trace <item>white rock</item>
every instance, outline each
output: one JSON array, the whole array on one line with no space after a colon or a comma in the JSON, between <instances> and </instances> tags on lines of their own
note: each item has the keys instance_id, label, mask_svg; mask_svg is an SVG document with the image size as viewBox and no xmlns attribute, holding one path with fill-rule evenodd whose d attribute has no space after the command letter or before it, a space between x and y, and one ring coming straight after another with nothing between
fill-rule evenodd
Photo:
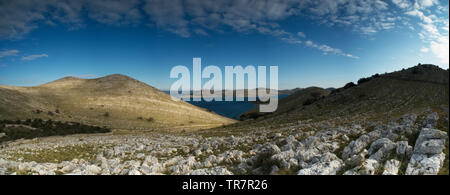
<instances>
[{"instance_id":1,"label":"white rock","mask_svg":"<svg viewBox=\"0 0 450 195\"><path fill-rule=\"evenodd\" d=\"M414 148L414 153L411 158L406 171L406 175L436 175L439 171L442 166L445 159L445 155L442 151L445 146L445 141L447 137L447 133L445 132L433 129L423 128L421 131Z\"/></svg>"},{"instance_id":2,"label":"white rock","mask_svg":"<svg viewBox=\"0 0 450 195\"><path fill-rule=\"evenodd\" d=\"M88 165L88 167L87 165L85 169L87 173L88 174L92 174L96 175L101 173L102 171L103 170L99 167L95 165Z\"/></svg>"},{"instance_id":3,"label":"white rock","mask_svg":"<svg viewBox=\"0 0 450 195\"><path fill-rule=\"evenodd\" d=\"M344 165L343 161L336 156L335 154L331 153L328 152L321 156L320 160L319 161L299 170L298 175L335 175L337 171L339 171Z\"/></svg>"},{"instance_id":4,"label":"white rock","mask_svg":"<svg viewBox=\"0 0 450 195\"><path fill-rule=\"evenodd\" d=\"M298 173L298 175L335 175L337 171L338 171L342 168L343 164L342 161L336 160L332 160L334 161L326 162L321 162L314 164L308 168L304 169L301 169Z\"/></svg>"},{"instance_id":5,"label":"white rock","mask_svg":"<svg viewBox=\"0 0 450 195\"><path fill-rule=\"evenodd\" d=\"M189 173L189 175L232 175L234 174L226 169L227 168L221 167L213 167L215 168L199 169L195 170Z\"/></svg>"},{"instance_id":6,"label":"white rock","mask_svg":"<svg viewBox=\"0 0 450 195\"><path fill-rule=\"evenodd\" d=\"M397 175L399 170L400 165L400 161L394 159L390 159L392 160L389 160L385 163L384 170L382 174L385 175Z\"/></svg>"},{"instance_id":7,"label":"white rock","mask_svg":"<svg viewBox=\"0 0 450 195\"><path fill-rule=\"evenodd\" d=\"M363 175L374 175L379 165L378 161L372 159L368 159L366 160L365 160L359 170L359 173Z\"/></svg>"},{"instance_id":8,"label":"white rock","mask_svg":"<svg viewBox=\"0 0 450 195\"><path fill-rule=\"evenodd\" d=\"M128 174L129 175L142 175L142 174L139 170L135 169L133 169L129 171Z\"/></svg>"},{"instance_id":9,"label":"white rock","mask_svg":"<svg viewBox=\"0 0 450 195\"><path fill-rule=\"evenodd\" d=\"M442 153L440 154L436 154L432 156L428 157L427 155L419 154L413 154L409 163L406 171L406 175L436 175L439 171L442 166L445 159L445 155L446 154Z\"/></svg>"}]
</instances>

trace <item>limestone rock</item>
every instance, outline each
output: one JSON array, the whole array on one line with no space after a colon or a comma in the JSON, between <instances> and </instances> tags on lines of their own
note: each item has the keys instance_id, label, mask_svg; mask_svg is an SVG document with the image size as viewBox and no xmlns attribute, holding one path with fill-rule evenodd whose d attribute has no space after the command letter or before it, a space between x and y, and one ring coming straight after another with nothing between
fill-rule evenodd
<instances>
[{"instance_id":1,"label":"limestone rock","mask_svg":"<svg viewBox=\"0 0 450 195\"><path fill-rule=\"evenodd\" d=\"M441 131L427 128L423 128L421 131L414 148L414 152L407 167L406 174L411 175L433 175L437 174L442 166L445 159L445 155L442 151L445 147L445 141L448 137L446 132Z\"/></svg>"},{"instance_id":2,"label":"limestone rock","mask_svg":"<svg viewBox=\"0 0 450 195\"><path fill-rule=\"evenodd\" d=\"M424 120L422 124L422 127L427 128L434 128L436 126L437 122L439 119L439 117L437 113L436 112L432 112L434 113L428 115Z\"/></svg>"},{"instance_id":3,"label":"limestone rock","mask_svg":"<svg viewBox=\"0 0 450 195\"><path fill-rule=\"evenodd\" d=\"M225 168L223 167L213 167L215 168L199 169L195 170L189 173L189 175L232 175L234 174Z\"/></svg>"},{"instance_id":4,"label":"limestone rock","mask_svg":"<svg viewBox=\"0 0 450 195\"><path fill-rule=\"evenodd\" d=\"M298 175L334 175L342 168L344 164L342 160L340 159L335 155L331 153L327 153L322 156L322 157L318 162L311 165L306 168L299 170Z\"/></svg>"},{"instance_id":5,"label":"limestone rock","mask_svg":"<svg viewBox=\"0 0 450 195\"><path fill-rule=\"evenodd\" d=\"M390 159L392 160L389 160L385 163L384 170L382 174L385 175L397 175L400 167L400 161L394 159Z\"/></svg>"}]
</instances>

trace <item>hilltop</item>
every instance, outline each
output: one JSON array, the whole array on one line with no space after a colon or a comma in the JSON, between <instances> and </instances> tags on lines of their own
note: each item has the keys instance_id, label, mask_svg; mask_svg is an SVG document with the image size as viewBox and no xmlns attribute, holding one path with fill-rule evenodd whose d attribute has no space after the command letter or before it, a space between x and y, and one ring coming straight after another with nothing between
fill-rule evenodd
<instances>
[{"instance_id":1,"label":"hilltop","mask_svg":"<svg viewBox=\"0 0 450 195\"><path fill-rule=\"evenodd\" d=\"M170 96L151 86L124 75L116 74L94 79L84 79L73 77L67 77L35 87L22 87L0 86L0 119L19 120L39 118L46 120L63 121L70 121L99 126L105 126L115 129L140 130L185 130L215 127L233 123L234 121L181 101L173 101Z\"/></svg>"}]
</instances>

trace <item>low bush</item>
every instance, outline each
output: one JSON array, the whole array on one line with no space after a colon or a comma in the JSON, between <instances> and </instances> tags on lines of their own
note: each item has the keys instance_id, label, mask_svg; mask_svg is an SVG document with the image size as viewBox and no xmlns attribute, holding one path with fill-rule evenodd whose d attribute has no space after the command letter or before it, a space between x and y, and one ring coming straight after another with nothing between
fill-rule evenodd
<instances>
[{"instance_id":1,"label":"low bush","mask_svg":"<svg viewBox=\"0 0 450 195\"><path fill-rule=\"evenodd\" d=\"M55 121L49 120L45 121L41 119L29 119L22 121L19 120L17 121L4 120L0 121L0 132L5 133L5 135L0 138L0 143L6 141L11 141L19 139L31 139L39 137L58 136L65 135L78 134L99 133L103 133L110 132L110 129L103 127L84 125L79 123L73 122L65 122Z\"/></svg>"}]
</instances>

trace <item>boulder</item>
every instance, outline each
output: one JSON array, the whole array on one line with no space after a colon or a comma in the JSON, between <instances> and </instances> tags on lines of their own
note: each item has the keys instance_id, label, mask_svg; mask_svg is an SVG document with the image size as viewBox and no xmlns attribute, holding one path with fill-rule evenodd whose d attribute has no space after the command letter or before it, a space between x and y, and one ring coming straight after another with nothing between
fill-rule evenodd
<instances>
[{"instance_id":1,"label":"boulder","mask_svg":"<svg viewBox=\"0 0 450 195\"><path fill-rule=\"evenodd\" d=\"M423 128L420 133L415 145L413 154L408 165L406 172L407 175L433 175L437 174L442 166L445 159L445 155L442 151L445 147L445 142L448 137L446 132L440 131L435 129Z\"/></svg>"},{"instance_id":2,"label":"boulder","mask_svg":"<svg viewBox=\"0 0 450 195\"><path fill-rule=\"evenodd\" d=\"M422 124L422 127L427 128L432 128L436 127L437 122L439 119L439 117L437 113L436 112L432 112L434 113L428 115L424 120Z\"/></svg>"},{"instance_id":3,"label":"boulder","mask_svg":"<svg viewBox=\"0 0 450 195\"><path fill-rule=\"evenodd\" d=\"M340 159L334 154L330 153L325 153L322 157L318 162L308 166L308 167L299 170L298 175L336 175L336 174L344 165L343 161Z\"/></svg>"},{"instance_id":4,"label":"boulder","mask_svg":"<svg viewBox=\"0 0 450 195\"><path fill-rule=\"evenodd\" d=\"M371 159L375 160L379 162L385 161L390 155L393 150L395 149L396 145L395 143L394 143L390 140L386 138L381 138L372 143L368 151L369 156L370 155L369 159Z\"/></svg>"},{"instance_id":5,"label":"boulder","mask_svg":"<svg viewBox=\"0 0 450 195\"><path fill-rule=\"evenodd\" d=\"M412 146L408 145L408 141L398 141L396 144L396 155L401 159L409 159L411 156L413 152L413 150Z\"/></svg>"},{"instance_id":6,"label":"boulder","mask_svg":"<svg viewBox=\"0 0 450 195\"><path fill-rule=\"evenodd\" d=\"M343 159L347 159L357 154L362 153L360 152L370 144L371 138L367 135L362 135L357 139L353 141L350 142L344 149L341 156Z\"/></svg>"},{"instance_id":7,"label":"boulder","mask_svg":"<svg viewBox=\"0 0 450 195\"><path fill-rule=\"evenodd\" d=\"M253 162L254 166L259 166L264 164L271 163L271 157L281 152L280 148L276 145L271 143L267 143L263 145L262 146L258 152Z\"/></svg>"},{"instance_id":8,"label":"boulder","mask_svg":"<svg viewBox=\"0 0 450 195\"><path fill-rule=\"evenodd\" d=\"M87 173L88 174L93 175L97 175L102 173L102 169L99 167L95 165L88 165L88 167L87 165L85 169Z\"/></svg>"},{"instance_id":9,"label":"boulder","mask_svg":"<svg viewBox=\"0 0 450 195\"><path fill-rule=\"evenodd\" d=\"M284 169L288 169L293 168L298 166L298 161L294 157L295 154L294 151L290 150L273 155L271 158L271 160L281 168Z\"/></svg>"},{"instance_id":10,"label":"boulder","mask_svg":"<svg viewBox=\"0 0 450 195\"><path fill-rule=\"evenodd\" d=\"M366 159L365 158L368 153L369 152L365 149L359 154L353 155L353 156L345 160L345 164L348 166L353 167L361 165Z\"/></svg>"},{"instance_id":11,"label":"boulder","mask_svg":"<svg viewBox=\"0 0 450 195\"><path fill-rule=\"evenodd\" d=\"M430 156L421 154L413 154L411 158L406 171L406 175L436 175L439 171L442 166L445 159L445 154L443 153L442 153Z\"/></svg>"},{"instance_id":12,"label":"boulder","mask_svg":"<svg viewBox=\"0 0 450 195\"><path fill-rule=\"evenodd\" d=\"M400 167L400 161L394 159L390 159L392 160L389 160L385 163L384 170L382 174L385 175L397 175Z\"/></svg>"},{"instance_id":13,"label":"boulder","mask_svg":"<svg viewBox=\"0 0 450 195\"><path fill-rule=\"evenodd\" d=\"M300 168L308 167L309 164L318 162L321 156L320 152L319 150L315 148L311 148L311 149L302 150L298 151L295 157L298 160Z\"/></svg>"},{"instance_id":14,"label":"boulder","mask_svg":"<svg viewBox=\"0 0 450 195\"><path fill-rule=\"evenodd\" d=\"M358 171L360 174L365 175L373 175L375 174L377 169L378 169L379 165L378 161L377 161L373 159L368 159L364 161Z\"/></svg>"}]
</instances>

